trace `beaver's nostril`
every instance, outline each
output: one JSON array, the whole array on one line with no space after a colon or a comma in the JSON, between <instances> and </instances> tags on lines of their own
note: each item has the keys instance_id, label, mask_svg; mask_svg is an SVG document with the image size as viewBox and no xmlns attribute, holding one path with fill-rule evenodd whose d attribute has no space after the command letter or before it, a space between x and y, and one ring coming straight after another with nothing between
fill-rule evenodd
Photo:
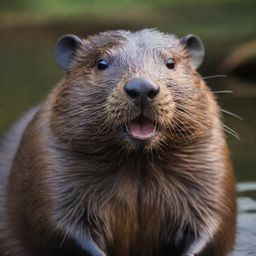
<instances>
[{"instance_id":1,"label":"beaver's nostril","mask_svg":"<svg viewBox=\"0 0 256 256\"><path fill-rule=\"evenodd\" d=\"M146 79L140 78L135 78L127 83L125 87L125 91L134 102L137 105L141 105L142 101L144 103L151 100L158 94L159 90L159 86Z\"/></svg>"},{"instance_id":2,"label":"beaver's nostril","mask_svg":"<svg viewBox=\"0 0 256 256\"><path fill-rule=\"evenodd\" d=\"M140 93L133 89L129 88L125 88L127 94L133 99L140 96Z\"/></svg>"},{"instance_id":3,"label":"beaver's nostril","mask_svg":"<svg viewBox=\"0 0 256 256\"><path fill-rule=\"evenodd\" d=\"M153 89L148 91L147 96L151 99L155 97L158 93L159 92L159 88L158 86L157 90Z\"/></svg>"}]
</instances>

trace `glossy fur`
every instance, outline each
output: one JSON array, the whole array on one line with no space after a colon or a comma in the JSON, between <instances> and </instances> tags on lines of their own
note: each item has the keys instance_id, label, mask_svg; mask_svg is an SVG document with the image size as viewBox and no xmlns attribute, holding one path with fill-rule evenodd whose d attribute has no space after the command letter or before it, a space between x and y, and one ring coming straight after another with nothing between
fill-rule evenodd
<instances>
[{"instance_id":1,"label":"glossy fur","mask_svg":"<svg viewBox=\"0 0 256 256\"><path fill-rule=\"evenodd\" d=\"M185 46L175 36L161 33L153 30L144 30L133 33L124 31L110 31L86 38L77 50L68 70L63 79L50 93L37 110L21 120L23 127L15 125L1 144L0 167L1 181L0 214L0 256L88 255L127 256L180 256L189 255L212 256L225 256L232 249L234 240L236 209L234 195L234 179L228 151L217 104L211 92L192 65ZM144 142L134 140L125 131L125 124L140 114L141 110L134 105L124 91L125 84L135 77L146 78L159 85L160 91L151 103L143 110L143 114L155 122L157 126L157 132L152 140ZM108 60L109 66L106 70L98 70L96 64L98 59ZM175 59L175 68L171 70L164 65L169 57ZM10 133L13 138L22 138L21 142L17 139L12 148L8 147ZM4 160L11 154L10 160Z\"/></svg>"}]
</instances>

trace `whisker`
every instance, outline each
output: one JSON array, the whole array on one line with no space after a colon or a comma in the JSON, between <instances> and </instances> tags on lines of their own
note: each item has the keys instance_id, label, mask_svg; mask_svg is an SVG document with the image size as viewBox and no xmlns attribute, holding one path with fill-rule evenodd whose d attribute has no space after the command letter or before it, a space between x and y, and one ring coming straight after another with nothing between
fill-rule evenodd
<instances>
[{"instance_id":1,"label":"whisker","mask_svg":"<svg viewBox=\"0 0 256 256\"><path fill-rule=\"evenodd\" d=\"M208 92L210 90L203 90L197 89L185 88L186 87L182 88L183 90L183 92L196 93ZM231 93L235 93L231 90L225 90L213 91L211 90L212 93L217 94Z\"/></svg>"},{"instance_id":2,"label":"whisker","mask_svg":"<svg viewBox=\"0 0 256 256\"><path fill-rule=\"evenodd\" d=\"M173 119L175 125L178 129L179 132L182 131L180 134L183 138L185 140L186 144L189 144L187 140L188 139L191 143L191 136L192 132L191 129L186 126L185 128L189 131L187 132L180 124L182 120L183 119L178 118L181 116L177 117L179 116L174 116ZM184 136L182 132L184 132L185 136ZM175 132L175 136L177 137L177 135ZM187 133L189 132L190 134Z\"/></svg>"},{"instance_id":3,"label":"whisker","mask_svg":"<svg viewBox=\"0 0 256 256\"><path fill-rule=\"evenodd\" d=\"M212 75L204 77L201 77L205 80L215 78L224 78L227 76L224 74L218 74L216 75Z\"/></svg>"},{"instance_id":4,"label":"whisker","mask_svg":"<svg viewBox=\"0 0 256 256\"><path fill-rule=\"evenodd\" d=\"M178 87L176 88L172 88L176 90L176 91L171 92L174 93L178 93L176 94L182 93L186 93L184 92L189 93L187 92L192 93L199 93L206 92L210 91L206 89L201 90L201 89L190 88L183 86L184 87L180 86L179 85L179 89Z\"/></svg>"},{"instance_id":5,"label":"whisker","mask_svg":"<svg viewBox=\"0 0 256 256\"><path fill-rule=\"evenodd\" d=\"M174 123L174 127L175 125L178 129L178 131L180 135L185 141L187 144L187 141L184 135L184 134L187 135L187 132L183 129L184 128L180 126L177 122L178 121L179 123L179 120L178 119L174 117L173 119ZM178 136L178 135L176 132L174 133L177 138ZM172 128L172 125L169 127Z\"/></svg>"},{"instance_id":6,"label":"whisker","mask_svg":"<svg viewBox=\"0 0 256 256\"><path fill-rule=\"evenodd\" d=\"M220 90L218 91L211 91L215 94L219 94L230 93L235 93L231 90Z\"/></svg>"},{"instance_id":7,"label":"whisker","mask_svg":"<svg viewBox=\"0 0 256 256\"><path fill-rule=\"evenodd\" d=\"M189 114L185 113L181 113L186 115L185 116L185 118L183 114L183 116L179 115L181 117L181 121L182 120L186 121L186 119L191 121L198 125L199 126L204 129L207 129L206 125L205 125L194 118L192 118ZM192 134L191 130L189 128L190 133Z\"/></svg>"},{"instance_id":8,"label":"whisker","mask_svg":"<svg viewBox=\"0 0 256 256\"><path fill-rule=\"evenodd\" d=\"M180 96L180 92L193 93L198 93L207 92L210 90L204 89L202 90L193 88L193 89L186 86L180 85L181 84L176 84L171 82L171 88L177 90L172 92L172 94L176 96ZM217 90L215 91L211 90L212 93L217 94L224 94L235 93L231 90ZM215 75L211 76L203 77L205 79L216 77L224 77L227 75Z\"/></svg>"},{"instance_id":9,"label":"whisker","mask_svg":"<svg viewBox=\"0 0 256 256\"><path fill-rule=\"evenodd\" d=\"M220 111L224 113L239 119L242 120L244 119L240 116L236 114L221 108Z\"/></svg>"},{"instance_id":10,"label":"whisker","mask_svg":"<svg viewBox=\"0 0 256 256\"><path fill-rule=\"evenodd\" d=\"M71 144L82 132L85 128L84 125L82 128L69 139L66 144L67 145Z\"/></svg>"},{"instance_id":11,"label":"whisker","mask_svg":"<svg viewBox=\"0 0 256 256\"><path fill-rule=\"evenodd\" d=\"M194 113L202 118L209 119L210 119L209 116L203 113L201 113L191 107L179 104L177 104L177 109L183 110L185 111L181 113L183 114L179 114L181 115L184 114L188 116L191 116L187 113L191 113L190 112Z\"/></svg>"},{"instance_id":12,"label":"whisker","mask_svg":"<svg viewBox=\"0 0 256 256\"><path fill-rule=\"evenodd\" d=\"M236 138L237 140L241 141L240 137L234 134L230 131L224 128L224 131Z\"/></svg>"},{"instance_id":13,"label":"whisker","mask_svg":"<svg viewBox=\"0 0 256 256\"><path fill-rule=\"evenodd\" d=\"M175 92L178 94L182 89L182 93L183 92L196 93L208 92L210 90L205 89L201 90L200 89L188 88L184 86L178 86L180 87L176 86L178 87L174 89L178 91L179 92ZM211 90L211 92L215 94L234 93L232 90L217 90L215 91Z\"/></svg>"},{"instance_id":14,"label":"whisker","mask_svg":"<svg viewBox=\"0 0 256 256\"><path fill-rule=\"evenodd\" d=\"M64 234L62 241L60 243L59 248L61 248L66 240L67 240L69 236L67 231L65 231Z\"/></svg>"},{"instance_id":15,"label":"whisker","mask_svg":"<svg viewBox=\"0 0 256 256\"><path fill-rule=\"evenodd\" d=\"M224 130L228 133L233 136L240 141L241 141L240 137L237 132L236 132L232 129L226 125L224 124L222 124L224 128Z\"/></svg>"}]
</instances>

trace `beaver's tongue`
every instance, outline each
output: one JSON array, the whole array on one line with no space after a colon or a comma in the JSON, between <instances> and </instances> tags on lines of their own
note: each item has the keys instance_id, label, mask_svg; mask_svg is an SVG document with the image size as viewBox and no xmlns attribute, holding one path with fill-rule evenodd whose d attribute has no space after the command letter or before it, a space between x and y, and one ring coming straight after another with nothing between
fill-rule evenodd
<instances>
[{"instance_id":1,"label":"beaver's tongue","mask_svg":"<svg viewBox=\"0 0 256 256\"><path fill-rule=\"evenodd\" d=\"M141 140L145 140L151 138L154 134L155 130L155 126L153 122L149 119L143 116L140 116L133 120L132 120L128 126L129 133L135 138Z\"/></svg>"}]
</instances>

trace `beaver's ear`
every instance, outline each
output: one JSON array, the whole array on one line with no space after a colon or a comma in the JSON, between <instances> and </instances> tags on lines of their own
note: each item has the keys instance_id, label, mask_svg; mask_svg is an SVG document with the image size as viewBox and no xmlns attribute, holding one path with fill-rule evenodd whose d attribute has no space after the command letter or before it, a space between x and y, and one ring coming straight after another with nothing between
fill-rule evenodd
<instances>
[{"instance_id":1,"label":"beaver's ear","mask_svg":"<svg viewBox=\"0 0 256 256\"><path fill-rule=\"evenodd\" d=\"M203 43L200 38L192 34L189 34L180 40L181 44L185 45L187 49L189 56L193 66L197 69L202 63L204 58L205 53L205 49Z\"/></svg>"},{"instance_id":2,"label":"beaver's ear","mask_svg":"<svg viewBox=\"0 0 256 256\"><path fill-rule=\"evenodd\" d=\"M74 56L75 50L79 47L81 43L81 39L75 35L71 34L67 34L58 39L58 40L55 47L55 52L57 61L60 66L65 70L69 70L70 68L70 62L73 56Z\"/></svg>"}]
</instances>

